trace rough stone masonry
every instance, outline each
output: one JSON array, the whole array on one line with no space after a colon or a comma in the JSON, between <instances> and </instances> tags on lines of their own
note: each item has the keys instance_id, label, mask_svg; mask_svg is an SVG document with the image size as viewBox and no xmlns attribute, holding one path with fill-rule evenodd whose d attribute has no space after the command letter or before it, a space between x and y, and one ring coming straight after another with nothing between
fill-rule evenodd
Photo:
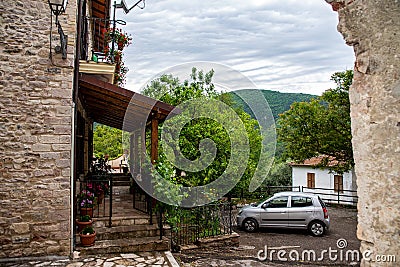
<instances>
[{"instance_id":1,"label":"rough stone masonry","mask_svg":"<svg viewBox=\"0 0 400 267\"><path fill-rule=\"evenodd\" d=\"M400 1L396 0L326 0L339 15L339 22L338 29L342 34L347 44L354 47L356 58L354 69L354 78L350 93L353 145L359 197L358 210L358 226L357 235L361 242L361 251L371 250L373 253L369 258L376 261L362 260L362 266L398 266L400 259L400 136ZM386 256L396 255L396 262L378 262Z\"/></svg>"},{"instance_id":2,"label":"rough stone masonry","mask_svg":"<svg viewBox=\"0 0 400 267\"><path fill-rule=\"evenodd\" d=\"M49 255L70 255L70 171L71 153L73 67L75 46L76 20L76 1L69 1L66 14L61 15L59 19L64 31L68 36L68 52L67 59L63 60L60 54L55 54L54 47L60 43L54 21L54 16L51 24L50 9L47 0L31 1L0 0L0 157L0 258ZM53 24L52 39L53 62L49 59L50 33L50 25Z\"/></svg>"}]
</instances>

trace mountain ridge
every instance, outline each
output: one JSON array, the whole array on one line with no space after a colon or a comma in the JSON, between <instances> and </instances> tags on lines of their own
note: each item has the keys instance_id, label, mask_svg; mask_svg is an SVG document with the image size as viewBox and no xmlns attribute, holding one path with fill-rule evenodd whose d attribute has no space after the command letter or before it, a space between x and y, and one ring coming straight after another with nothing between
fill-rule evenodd
<instances>
[{"instance_id":1,"label":"mountain ridge","mask_svg":"<svg viewBox=\"0 0 400 267\"><path fill-rule=\"evenodd\" d=\"M277 120L280 114L290 109L290 106L295 102L307 102L314 98L319 97L316 95L301 93L286 93L264 89L243 89L245 90L240 90L227 93L230 94L235 105L242 108L254 118L254 116L248 104L245 103L238 95L238 93L245 94L246 98L250 101L255 98L259 97L259 93L255 93L260 90L268 104L271 109L274 119Z\"/></svg>"}]
</instances>

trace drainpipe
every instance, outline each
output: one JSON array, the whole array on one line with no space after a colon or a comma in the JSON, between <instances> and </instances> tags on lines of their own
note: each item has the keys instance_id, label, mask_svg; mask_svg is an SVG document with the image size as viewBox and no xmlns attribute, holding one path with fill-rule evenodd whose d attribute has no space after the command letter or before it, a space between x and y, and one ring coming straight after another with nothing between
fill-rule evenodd
<instances>
[{"instance_id":1,"label":"drainpipe","mask_svg":"<svg viewBox=\"0 0 400 267\"><path fill-rule=\"evenodd\" d=\"M74 198L75 196L75 183L76 179L75 174L76 173L75 168L76 139L77 123L77 108L76 106L78 102L79 73L79 66L81 43L82 15L83 1L87 0L77 0L77 11L76 38L75 47L74 70L73 84L72 101L72 123L71 146L71 153L70 186L70 208L71 212L70 217L70 256L73 257L73 253L75 244L75 236L74 221L75 207L76 207Z\"/></svg>"},{"instance_id":2,"label":"drainpipe","mask_svg":"<svg viewBox=\"0 0 400 267\"><path fill-rule=\"evenodd\" d=\"M70 255L73 256L74 246L75 231L74 230L74 207L75 207L74 203L75 181L75 133L75 120L76 104L72 102L72 124L71 145L71 156L70 177L70 230L71 228L70 234L71 232L70 241Z\"/></svg>"}]
</instances>

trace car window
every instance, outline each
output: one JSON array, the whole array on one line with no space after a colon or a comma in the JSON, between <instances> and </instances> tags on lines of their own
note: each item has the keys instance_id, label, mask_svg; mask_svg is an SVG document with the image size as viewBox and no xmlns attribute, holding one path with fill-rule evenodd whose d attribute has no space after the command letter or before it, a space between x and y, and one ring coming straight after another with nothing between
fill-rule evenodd
<instances>
[{"instance_id":1,"label":"car window","mask_svg":"<svg viewBox=\"0 0 400 267\"><path fill-rule=\"evenodd\" d=\"M278 197L273 199L269 201L268 208L276 208L287 207L288 197L286 196L281 196L283 197Z\"/></svg>"},{"instance_id":2,"label":"car window","mask_svg":"<svg viewBox=\"0 0 400 267\"><path fill-rule=\"evenodd\" d=\"M311 206L313 205L312 200L310 197L292 196L291 199L291 207L304 207Z\"/></svg>"}]
</instances>

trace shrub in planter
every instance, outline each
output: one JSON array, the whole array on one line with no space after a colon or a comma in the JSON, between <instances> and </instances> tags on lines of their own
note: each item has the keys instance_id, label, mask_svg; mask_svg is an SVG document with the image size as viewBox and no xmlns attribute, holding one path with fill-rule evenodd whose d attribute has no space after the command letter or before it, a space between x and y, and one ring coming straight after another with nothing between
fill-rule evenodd
<instances>
[{"instance_id":1,"label":"shrub in planter","mask_svg":"<svg viewBox=\"0 0 400 267\"><path fill-rule=\"evenodd\" d=\"M93 221L90 215L81 215L76 221L76 222L78 226L78 233L80 233L84 228L88 226L92 226Z\"/></svg>"},{"instance_id":2,"label":"shrub in planter","mask_svg":"<svg viewBox=\"0 0 400 267\"><path fill-rule=\"evenodd\" d=\"M87 226L79 233L82 246L93 246L95 242L96 233L93 227L91 226Z\"/></svg>"}]
</instances>

